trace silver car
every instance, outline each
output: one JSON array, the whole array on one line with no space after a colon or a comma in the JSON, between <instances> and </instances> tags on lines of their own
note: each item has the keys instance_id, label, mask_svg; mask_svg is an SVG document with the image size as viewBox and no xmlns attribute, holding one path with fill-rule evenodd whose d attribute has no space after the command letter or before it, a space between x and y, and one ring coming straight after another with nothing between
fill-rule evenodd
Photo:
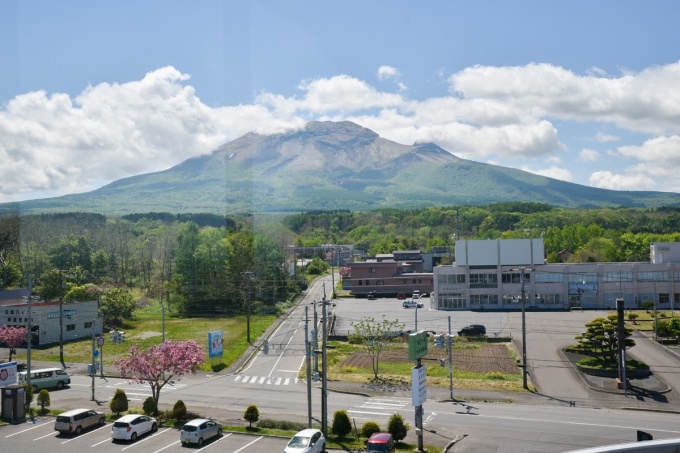
<instances>
[{"instance_id":1,"label":"silver car","mask_svg":"<svg viewBox=\"0 0 680 453\"><path fill-rule=\"evenodd\" d=\"M210 419L205 419L199 418L187 422L182 428L180 432L180 440L183 445L194 444L200 446L207 440L213 437L218 437L222 435L222 425Z\"/></svg>"},{"instance_id":2,"label":"silver car","mask_svg":"<svg viewBox=\"0 0 680 453\"><path fill-rule=\"evenodd\" d=\"M58 415L55 421L54 429L62 433L73 433L77 435L86 429L95 426L103 426L106 422L105 414L102 412L89 409L75 409Z\"/></svg>"}]
</instances>

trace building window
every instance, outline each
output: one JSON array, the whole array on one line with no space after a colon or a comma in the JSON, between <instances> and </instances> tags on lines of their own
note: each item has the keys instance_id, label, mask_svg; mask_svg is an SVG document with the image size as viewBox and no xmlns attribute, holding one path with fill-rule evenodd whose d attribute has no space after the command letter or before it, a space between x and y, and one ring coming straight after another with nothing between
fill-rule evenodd
<instances>
[{"instance_id":1,"label":"building window","mask_svg":"<svg viewBox=\"0 0 680 453\"><path fill-rule=\"evenodd\" d=\"M470 274L470 288L497 288L497 274Z\"/></svg>"},{"instance_id":2,"label":"building window","mask_svg":"<svg viewBox=\"0 0 680 453\"><path fill-rule=\"evenodd\" d=\"M602 274L603 282L613 283L620 282L633 282L633 272L606 272Z\"/></svg>"},{"instance_id":3,"label":"building window","mask_svg":"<svg viewBox=\"0 0 680 453\"><path fill-rule=\"evenodd\" d=\"M76 327L75 324L69 324L67 325L66 326L66 330L69 331L75 331Z\"/></svg>"},{"instance_id":4,"label":"building window","mask_svg":"<svg viewBox=\"0 0 680 453\"><path fill-rule=\"evenodd\" d=\"M369 273L376 273L376 268L369 268L368 271L369 269Z\"/></svg>"},{"instance_id":5,"label":"building window","mask_svg":"<svg viewBox=\"0 0 680 453\"><path fill-rule=\"evenodd\" d=\"M518 283L516 284L522 283L522 273L502 273L502 283L506 284L513 283ZM530 282L530 274L526 272L524 274L524 282L526 283Z\"/></svg>"},{"instance_id":6,"label":"building window","mask_svg":"<svg viewBox=\"0 0 680 453\"><path fill-rule=\"evenodd\" d=\"M535 297L535 302L538 304L544 304L548 305L559 304L561 303L561 299L560 294L553 294L537 293Z\"/></svg>"},{"instance_id":7,"label":"building window","mask_svg":"<svg viewBox=\"0 0 680 453\"><path fill-rule=\"evenodd\" d=\"M670 303L670 295L667 293L659 293L658 295L660 304L666 304Z\"/></svg>"},{"instance_id":8,"label":"building window","mask_svg":"<svg viewBox=\"0 0 680 453\"><path fill-rule=\"evenodd\" d=\"M87 329L91 329L93 326L93 322L91 321L89 321L84 323L84 328Z\"/></svg>"},{"instance_id":9,"label":"building window","mask_svg":"<svg viewBox=\"0 0 680 453\"><path fill-rule=\"evenodd\" d=\"M467 308L467 302L465 294L457 293L453 293L449 294L441 294L438 299L438 303L439 309L445 310L458 309L463 309Z\"/></svg>"},{"instance_id":10,"label":"building window","mask_svg":"<svg viewBox=\"0 0 680 453\"><path fill-rule=\"evenodd\" d=\"M638 272L637 276L639 282L655 282L668 281L668 271L651 271L649 272Z\"/></svg>"},{"instance_id":11,"label":"building window","mask_svg":"<svg viewBox=\"0 0 680 453\"><path fill-rule=\"evenodd\" d=\"M498 305L498 296L494 294L474 294L470 296L470 304L489 305Z\"/></svg>"},{"instance_id":12,"label":"building window","mask_svg":"<svg viewBox=\"0 0 680 453\"><path fill-rule=\"evenodd\" d=\"M561 283L564 281L564 277L562 273L557 273L537 272L534 276L536 283Z\"/></svg>"},{"instance_id":13,"label":"building window","mask_svg":"<svg viewBox=\"0 0 680 453\"><path fill-rule=\"evenodd\" d=\"M465 284L466 279L464 274L439 274L437 279L439 284Z\"/></svg>"},{"instance_id":14,"label":"building window","mask_svg":"<svg viewBox=\"0 0 680 453\"><path fill-rule=\"evenodd\" d=\"M407 279L403 279L402 282L402 284L408 284L408 280Z\"/></svg>"},{"instance_id":15,"label":"building window","mask_svg":"<svg viewBox=\"0 0 680 453\"><path fill-rule=\"evenodd\" d=\"M369 280L365 280L365 285L369 286L367 285L369 285Z\"/></svg>"},{"instance_id":16,"label":"building window","mask_svg":"<svg viewBox=\"0 0 680 453\"><path fill-rule=\"evenodd\" d=\"M589 273L583 272L585 273L579 273L569 274L569 283L598 283L598 273Z\"/></svg>"},{"instance_id":17,"label":"building window","mask_svg":"<svg viewBox=\"0 0 680 453\"><path fill-rule=\"evenodd\" d=\"M363 285L363 281L362 280L358 280L358 285L361 286Z\"/></svg>"}]
</instances>

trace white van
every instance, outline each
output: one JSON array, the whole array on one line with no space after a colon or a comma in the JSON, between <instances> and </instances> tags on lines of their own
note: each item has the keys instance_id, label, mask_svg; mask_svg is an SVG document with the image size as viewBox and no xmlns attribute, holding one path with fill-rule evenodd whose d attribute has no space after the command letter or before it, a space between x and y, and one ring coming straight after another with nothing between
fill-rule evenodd
<instances>
[{"instance_id":1,"label":"white van","mask_svg":"<svg viewBox=\"0 0 680 453\"><path fill-rule=\"evenodd\" d=\"M61 389L70 384L70 375L65 371L60 368L48 368L46 369L31 370L30 382L33 389L34 393L44 388L46 389L53 388ZM24 384L27 380L27 371L23 371L19 373L19 384Z\"/></svg>"}]
</instances>

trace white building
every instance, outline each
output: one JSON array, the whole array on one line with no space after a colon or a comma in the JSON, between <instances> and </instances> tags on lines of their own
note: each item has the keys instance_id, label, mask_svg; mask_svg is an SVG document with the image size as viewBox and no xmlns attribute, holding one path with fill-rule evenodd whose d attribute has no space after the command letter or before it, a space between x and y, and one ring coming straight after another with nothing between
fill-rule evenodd
<instances>
[{"instance_id":1,"label":"white building","mask_svg":"<svg viewBox=\"0 0 680 453\"><path fill-rule=\"evenodd\" d=\"M93 334L100 335L102 331L102 320L98 315L98 300L81 302L63 303L61 307L63 336L65 342L83 338L90 338ZM60 305L59 301L48 301L46 302L32 302L30 307L31 315L31 324L33 335L33 345L37 346L60 343ZM29 305L24 293L28 292L22 290L21 292L3 291L0 298L0 325L27 327L29 316Z\"/></svg>"},{"instance_id":2,"label":"white building","mask_svg":"<svg viewBox=\"0 0 680 453\"><path fill-rule=\"evenodd\" d=\"M616 298L623 298L627 309L643 308L643 302L657 302L658 309L672 309L676 306L680 307L680 243L664 243L650 244L650 262L626 263L599 263L545 264L543 238L529 239L489 240L457 240L455 250L456 264L434 267L433 307L443 310L520 310L523 299L527 310L562 310L577 306L586 309L614 309Z\"/></svg>"}]
</instances>

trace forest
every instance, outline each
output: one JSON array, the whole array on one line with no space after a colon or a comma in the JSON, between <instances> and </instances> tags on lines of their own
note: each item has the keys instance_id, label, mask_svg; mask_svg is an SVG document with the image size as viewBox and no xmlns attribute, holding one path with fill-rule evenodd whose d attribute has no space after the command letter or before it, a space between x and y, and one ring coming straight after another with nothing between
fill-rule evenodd
<instances>
[{"instance_id":1,"label":"forest","mask_svg":"<svg viewBox=\"0 0 680 453\"><path fill-rule=\"evenodd\" d=\"M456 239L543 238L548 262L556 262L559 251L568 250L570 262L648 262L650 242L680 242L680 208L566 209L539 203L516 202L477 206L432 207L412 210L384 209L366 212L328 211L259 216L220 216L209 214L178 214L154 213L109 217L100 214L76 213L30 215L6 214L0 217L0 289L26 288L32 274L35 296L47 300L63 297L67 301L100 299L107 324L114 325L149 300L161 301L176 315L202 316L241 314L247 309L274 314L280 305L306 287L307 275L326 271L325 256L305 257L313 260L303 270L294 266L295 258L286 253L286 246L317 246L327 244L350 244L372 256L397 250L429 251L432 247L449 246L453 251Z\"/></svg>"}]
</instances>

